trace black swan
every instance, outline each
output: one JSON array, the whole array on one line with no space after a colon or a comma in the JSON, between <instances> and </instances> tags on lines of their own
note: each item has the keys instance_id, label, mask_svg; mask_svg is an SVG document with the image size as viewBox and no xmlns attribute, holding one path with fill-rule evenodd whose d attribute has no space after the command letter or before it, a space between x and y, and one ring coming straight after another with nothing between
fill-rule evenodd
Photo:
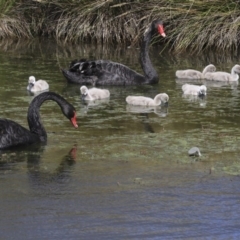
<instances>
[{"instance_id":1,"label":"black swan","mask_svg":"<svg viewBox=\"0 0 240 240\"><path fill-rule=\"evenodd\" d=\"M47 139L47 134L41 122L39 110L42 103L47 100L52 100L56 102L60 106L63 113L72 123L75 128L78 128L76 117L76 112L75 108L62 97L54 92L45 92L40 94L34 98L29 106L27 118L30 131L19 124L11 120L5 119L0 118L0 149L4 149L21 145L26 145L38 142L45 142Z\"/></svg>"},{"instance_id":2,"label":"black swan","mask_svg":"<svg viewBox=\"0 0 240 240\"><path fill-rule=\"evenodd\" d=\"M158 83L159 79L158 75L156 71L152 65L148 52L149 44L154 33L157 32L163 37L166 36L164 31L163 24L162 20L154 20L151 24L145 31L142 42L140 55L141 66L145 75L140 74L126 66L125 65L107 60L99 60L89 61L85 59L77 60L72 61L68 70L62 69L63 74L69 83L76 83L84 85L90 85L88 84L97 85L128 85L149 84L153 84Z\"/></svg>"}]
</instances>

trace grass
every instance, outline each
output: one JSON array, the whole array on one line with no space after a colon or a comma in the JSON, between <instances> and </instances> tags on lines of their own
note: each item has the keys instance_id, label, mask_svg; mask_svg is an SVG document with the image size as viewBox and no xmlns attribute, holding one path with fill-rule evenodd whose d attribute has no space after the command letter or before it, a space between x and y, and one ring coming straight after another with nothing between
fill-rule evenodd
<instances>
[{"instance_id":1,"label":"grass","mask_svg":"<svg viewBox=\"0 0 240 240\"><path fill-rule=\"evenodd\" d=\"M240 5L239 1L223 0L208 1L196 0L150 0L146 1L140 0L61 0L2 0L0 4L0 39L7 38L30 38L40 36L54 37L58 41L65 43L71 42L76 43L80 41L102 43L116 43L133 44L138 43L144 30L146 25L154 19L159 18L163 19L165 23L165 29L167 36L165 43L171 50L180 53L186 51L195 53L204 51L210 49L229 51L233 51L239 48Z\"/></svg>"},{"instance_id":2,"label":"grass","mask_svg":"<svg viewBox=\"0 0 240 240\"><path fill-rule=\"evenodd\" d=\"M0 39L9 38L29 38L31 35L30 29L28 24L23 16L21 11L19 11L19 6L15 0L1 0L0 3Z\"/></svg>"}]
</instances>

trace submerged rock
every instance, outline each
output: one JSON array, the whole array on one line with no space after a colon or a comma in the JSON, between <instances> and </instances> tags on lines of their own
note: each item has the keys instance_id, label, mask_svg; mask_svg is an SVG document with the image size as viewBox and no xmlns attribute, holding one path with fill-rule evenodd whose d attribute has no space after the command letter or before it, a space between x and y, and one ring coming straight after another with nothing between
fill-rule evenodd
<instances>
[{"instance_id":1,"label":"submerged rock","mask_svg":"<svg viewBox=\"0 0 240 240\"><path fill-rule=\"evenodd\" d=\"M201 155L200 151L198 147L192 147L188 152L189 156L201 156Z\"/></svg>"}]
</instances>

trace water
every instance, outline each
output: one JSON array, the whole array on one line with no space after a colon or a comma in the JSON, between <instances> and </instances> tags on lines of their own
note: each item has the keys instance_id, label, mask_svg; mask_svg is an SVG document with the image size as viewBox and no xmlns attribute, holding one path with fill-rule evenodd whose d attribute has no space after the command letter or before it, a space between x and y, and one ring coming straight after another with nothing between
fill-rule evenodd
<instances>
[{"instance_id":1,"label":"water","mask_svg":"<svg viewBox=\"0 0 240 240\"><path fill-rule=\"evenodd\" d=\"M239 238L240 234L239 230L240 196L239 183L240 177L239 146L240 136L239 123L240 117L239 104L240 98L238 86L223 86L207 84L208 94L205 99L184 98L181 89L182 82L176 81L174 74L177 69L194 68L199 70L209 63L215 64L217 69L229 71L234 64L240 61L235 55L219 55L215 53L208 53L197 57L186 54L182 56L175 56L159 48L151 48L151 58L160 76L160 84L152 86L108 87L111 93L111 100L99 102L88 106L81 102L78 85L68 85L59 69L67 66L72 59L83 57L110 59L123 63L141 72L138 60L138 49L132 48L87 45L71 46L62 46L50 41L33 41L35 42L2 43L0 51L0 101L1 117L12 119L27 127L26 115L28 106L33 98L26 90L28 77L32 75L47 80L50 86L50 90L59 93L76 107L78 115L78 129L74 129L55 103L45 103L41 108L42 121L48 133L48 141L46 145L35 145L24 148L2 151L0 165L1 218L0 222L2 239L178 239L220 239ZM139 113L139 108L129 108L124 101L127 95L140 94L153 97L160 92L166 92L170 97L169 108L144 109L144 113ZM187 156L188 150L194 146L199 147L202 154L200 158Z\"/></svg>"}]
</instances>

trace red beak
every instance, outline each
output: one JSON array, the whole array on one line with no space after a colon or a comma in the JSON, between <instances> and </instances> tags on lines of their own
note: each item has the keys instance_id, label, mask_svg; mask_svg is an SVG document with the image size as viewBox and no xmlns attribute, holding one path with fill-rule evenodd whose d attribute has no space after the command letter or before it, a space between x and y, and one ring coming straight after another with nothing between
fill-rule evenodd
<instances>
[{"instance_id":1,"label":"red beak","mask_svg":"<svg viewBox=\"0 0 240 240\"><path fill-rule=\"evenodd\" d=\"M76 116L76 112L74 112L74 116L70 119L72 123L75 128L79 128L78 127Z\"/></svg>"},{"instance_id":2,"label":"red beak","mask_svg":"<svg viewBox=\"0 0 240 240\"><path fill-rule=\"evenodd\" d=\"M160 25L159 23L158 27L158 31L159 33L162 37L166 37L166 35L164 31L163 25Z\"/></svg>"}]
</instances>

